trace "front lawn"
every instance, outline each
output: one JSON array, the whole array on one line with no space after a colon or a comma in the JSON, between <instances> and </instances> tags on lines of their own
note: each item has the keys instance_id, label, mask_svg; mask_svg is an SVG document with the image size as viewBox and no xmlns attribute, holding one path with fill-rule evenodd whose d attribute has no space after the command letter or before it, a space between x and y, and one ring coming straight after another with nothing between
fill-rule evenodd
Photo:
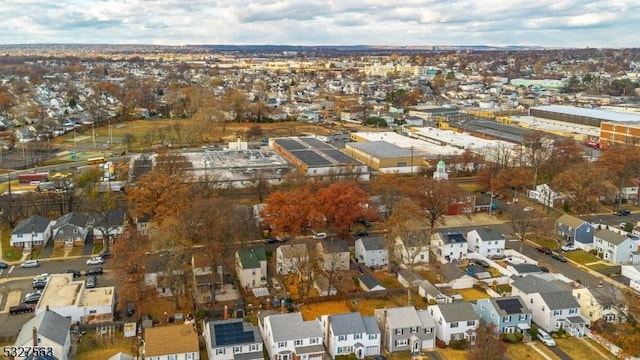
<instances>
[{"instance_id":1,"label":"front lawn","mask_svg":"<svg viewBox=\"0 0 640 360\"><path fill-rule=\"evenodd\" d=\"M521 342L521 343L512 344L508 344L506 353L510 356L511 359L520 359L541 360L545 359L537 352L529 346Z\"/></svg>"},{"instance_id":2,"label":"front lawn","mask_svg":"<svg viewBox=\"0 0 640 360\"><path fill-rule=\"evenodd\" d=\"M469 354L468 350L455 350L451 348L447 347L448 348L437 348L436 351L443 359L452 360L466 360L469 358Z\"/></svg>"},{"instance_id":3,"label":"front lawn","mask_svg":"<svg viewBox=\"0 0 640 360\"><path fill-rule=\"evenodd\" d=\"M599 263L587 266L589 269L600 272L598 271L608 270L611 266L607 264L603 263Z\"/></svg>"},{"instance_id":4,"label":"front lawn","mask_svg":"<svg viewBox=\"0 0 640 360\"><path fill-rule=\"evenodd\" d=\"M6 227L1 227L0 229L2 249L2 256L5 261L13 262L11 261L19 261L22 257L22 252L14 250L10 245L11 229Z\"/></svg>"},{"instance_id":5,"label":"front lawn","mask_svg":"<svg viewBox=\"0 0 640 360\"><path fill-rule=\"evenodd\" d=\"M555 250L559 250L559 246L557 241L553 240L545 239L534 239L533 242L542 247L547 247L550 249Z\"/></svg>"},{"instance_id":6,"label":"front lawn","mask_svg":"<svg viewBox=\"0 0 640 360\"><path fill-rule=\"evenodd\" d=\"M98 254L102 251L103 247L103 245L101 244L96 244L98 245L94 245L92 250L92 254Z\"/></svg>"},{"instance_id":7,"label":"front lawn","mask_svg":"<svg viewBox=\"0 0 640 360\"><path fill-rule=\"evenodd\" d=\"M602 356L591 348L582 343L582 341L572 337L564 339L561 338L555 339L557 346L569 355L572 359L593 360L597 360L602 359ZM611 354L606 352L603 354L607 354L612 355L607 359L617 359Z\"/></svg>"},{"instance_id":8,"label":"front lawn","mask_svg":"<svg viewBox=\"0 0 640 360\"><path fill-rule=\"evenodd\" d=\"M584 265L591 263L600 261L601 260L597 257L583 250L578 250L574 251L564 252L563 254L565 257L578 263Z\"/></svg>"}]
</instances>

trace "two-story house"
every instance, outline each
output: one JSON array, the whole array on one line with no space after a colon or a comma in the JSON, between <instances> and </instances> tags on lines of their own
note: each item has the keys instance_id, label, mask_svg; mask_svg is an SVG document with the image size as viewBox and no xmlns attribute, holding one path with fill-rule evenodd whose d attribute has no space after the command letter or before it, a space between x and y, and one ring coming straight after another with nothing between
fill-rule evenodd
<instances>
[{"instance_id":1,"label":"two-story house","mask_svg":"<svg viewBox=\"0 0 640 360\"><path fill-rule=\"evenodd\" d=\"M584 287L573 289L573 294L580 306L580 314L591 323L595 321L602 320L609 322L621 322L627 319L626 313L627 309L625 305L625 297L621 290L616 286L606 284L600 287L594 287L590 288Z\"/></svg>"},{"instance_id":2,"label":"two-story house","mask_svg":"<svg viewBox=\"0 0 640 360\"><path fill-rule=\"evenodd\" d=\"M76 212L72 212L64 215L59 218L58 219L53 226L53 239L55 247L72 246L84 246L88 234L88 230L87 226L88 218L85 214L81 214Z\"/></svg>"},{"instance_id":3,"label":"two-story house","mask_svg":"<svg viewBox=\"0 0 640 360\"><path fill-rule=\"evenodd\" d=\"M412 306L385 309L375 309L374 316L378 325L382 333L382 339L381 346L390 352L408 351L415 353L425 350L431 350L435 349L435 342L436 330L434 321L425 310L417 310Z\"/></svg>"},{"instance_id":4,"label":"two-story house","mask_svg":"<svg viewBox=\"0 0 640 360\"><path fill-rule=\"evenodd\" d=\"M587 251L592 248L594 237L594 227L591 223L576 217L566 214L565 214L556 220L556 233L565 244L573 244Z\"/></svg>"},{"instance_id":5,"label":"two-story house","mask_svg":"<svg viewBox=\"0 0 640 360\"><path fill-rule=\"evenodd\" d=\"M505 334L517 332L522 334L529 329L532 321L531 312L526 306L521 298L516 296L511 297L479 299L474 306L475 313L483 320L486 325L492 324L495 334Z\"/></svg>"},{"instance_id":6,"label":"two-story house","mask_svg":"<svg viewBox=\"0 0 640 360\"><path fill-rule=\"evenodd\" d=\"M412 268L416 265L421 264L428 263L429 259L429 241L428 239L416 237L403 239L398 236L395 240L394 253L395 257L401 266Z\"/></svg>"},{"instance_id":7,"label":"two-story house","mask_svg":"<svg viewBox=\"0 0 640 360\"><path fill-rule=\"evenodd\" d=\"M635 239L633 239L627 235L621 234L608 229L599 229L595 231L594 240L594 248L602 259L610 263L615 264L630 263L634 260L633 253L638 251L638 244Z\"/></svg>"},{"instance_id":8,"label":"two-story house","mask_svg":"<svg viewBox=\"0 0 640 360\"><path fill-rule=\"evenodd\" d=\"M310 264L309 263L309 256L306 244L302 243L296 244L288 244L279 246L276 251L276 270L279 275L295 274L299 274L299 276L307 276L309 271Z\"/></svg>"},{"instance_id":9,"label":"two-story house","mask_svg":"<svg viewBox=\"0 0 640 360\"><path fill-rule=\"evenodd\" d=\"M52 235L52 223L48 218L36 215L31 217L24 219L18 223L11 233L10 244L13 247L17 249L25 249L40 248L45 247Z\"/></svg>"},{"instance_id":10,"label":"two-story house","mask_svg":"<svg viewBox=\"0 0 640 360\"><path fill-rule=\"evenodd\" d=\"M490 227L485 227L472 230L467 233L468 252L474 252L488 258L496 257L500 257L504 255L505 243L505 239L501 232Z\"/></svg>"},{"instance_id":11,"label":"two-story house","mask_svg":"<svg viewBox=\"0 0 640 360\"><path fill-rule=\"evenodd\" d=\"M263 340L268 353L271 360L322 360L325 352L323 344L323 333L319 322L315 320L307 321L303 320L301 313L297 312L295 313L279 314L267 311L259 315L259 325Z\"/></svg>"},{"instance_id":12,"label":"two-story house","mask_svg":"<svg viewBox=\"0 0 640 360\"><path fill-rule=\"evenodd\" d=\"M231 319L206 322L203 329L203 337L205 341L208 357L211 360L234 360L238 359L255 360L263 360L263 344L259 328L241 319Z\"/></svg>"},{"instance_id":13,"label":"two-story house","mask_svg":"<svg viewBox=\"0 0 640 360\"><path fill-rule=\"evenodd\" d=\"M427 310L429 314L435 322L437 339L443 342L447 345L453 340L457 341L462 340L467 340L471 345L475 344L476 336L476 331L479 325L479 317L475 312L472 305L467 302L455 302L453 303L439 304L427 306Z\"/></svg>"},{"instance_id":14,"label":"two-story house","mask_svg":"<svg viewBox=\"0 0 640 360\"><path fill-rule=\"evenodd\" d=\"M320 267L326 271L332 272L345 270L349 270L350 266L350 253L346 241L340 240L325 240L319 241L316 245L316 250L319 255Z\"/></svg>"},{"instance_id":15,"label":"two-story house","mask_svg":"<svg viewBox=\"0 0 640 360\"><path fill-rule=\"evenodd\" d=\"M372 266L384 266L388 265L389 254L386 239L380 236L372 236L368 237L364 237L360 238L355 241L355 258L358 263L364 264L369 267Z\"/></svg>"},{"instance_id":16,"label":"two-story house","mask_svg":"<svg viewBox=\"0 0 640 360\"><path fill-rule=\"evenodd\" d=\"M22 326L14 345L17 347L32 347L35 342L42 348L51 348L55 359L66 360L70 358L69 353L71 345L71 337L70 333L71 319L63 316L52 310L47 310L37 315L29 320ZM26 357L16 357L16 359L23 359Z\"/></svg>"},{"instance_id":17,"label":"two-story house","mask_svg":"<svg viewBox=\"0 0 640 360\"><path fill-rule=\"evenodd\" d=\"M356 358L361 359L372 356L380 355L381 334L374 316L363 316L357 312L348 313L331 315L322 315L319 320L322 328L325 346L332 358L341 355L355 354Z\"/></svg>"},{"instance_id":18,"label":"two-story house","mask_svg":"<svg viewBox=\"0 0 640 360\"><path fill-rule=\"evenodd\" d=\"M265 248L259 247L257 248L242 249L236 252L235 259L236 272L242 287L246 289L265 286L268 278L267 269L267 260Z\"/></svg>"},{"instance_id":19,"label":"two-story house","mask_svg":"<svg viewBox=\"0 0 640 360\"><path fill-rule=\"evenodd\" d=\"M200 360L198 333L193 324L180 324L174 325L152 327L146 328L144 332L144 358L148 360L173 360L177 359L192 360Z\"/></svg>"},{"instance_id":20,"label":"two-story house","mask_svg":"<svg viewBox=\"0 0 640 360\"><path fill-rule=\"evenodd\" d=\"M573 296L571 286L549 276L533 274L518 279L512 283L512 295L520 297L531 312L532 316L532 321L536 323L539 327L548 332L552 332L562 328L574 336L583 336L588 323L580 314L580 305Z\"/></svg>"},{"instance_id":21,"label":"two-story house","mask_svg":"<svg viewBox=\"0 0 640 360\"><path fill-rule=\"evenodd\" d=\"M441 261L449 262L466 258L468 250L468 246L467 241L463 234L457 231L441 231L435 234L434 234L431 240L431 247L434 252Z\"/></svg>"}]
</instances>

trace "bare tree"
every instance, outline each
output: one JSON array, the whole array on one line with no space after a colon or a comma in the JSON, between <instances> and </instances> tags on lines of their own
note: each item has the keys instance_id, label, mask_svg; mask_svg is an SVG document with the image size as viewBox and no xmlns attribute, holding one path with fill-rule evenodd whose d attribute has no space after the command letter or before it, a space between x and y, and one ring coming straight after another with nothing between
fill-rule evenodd
<instances>
[{"instance_id":1,"label":"bare tree","mask_svg":"<svg viewBox=\"0 0 640 360\"><path fill-rule=\"evenodd\" d=\"M519 252L522 254L523 244L527 239L528 234L533 230L535 211L531 208L520 206L516 204L512 204L507 211L507 215L514 235L519 242Z\"/></svg>"}]
</instances>

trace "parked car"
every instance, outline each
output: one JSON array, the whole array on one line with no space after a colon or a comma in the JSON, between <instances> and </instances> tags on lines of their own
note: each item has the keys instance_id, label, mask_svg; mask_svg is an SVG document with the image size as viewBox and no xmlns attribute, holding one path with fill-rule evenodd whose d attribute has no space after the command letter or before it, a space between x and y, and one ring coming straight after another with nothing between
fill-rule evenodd
<instances>
[{"instance_id":1,"label":"parked car","mask_svg":"<svg viewBox=\"0 0 640 360\"><path fill-rule=\"evenodd\" d=\"M32 268L39 267L39 264L37 260L27 260L20 265L20 266L24 268Z\"/></svg>"},{"instance_id":2,"label":"parked car","mask_svg":"<svg viewBox=\"0 0 640 360\"><path fill-rule=\"evenodd\" d=\"M620 229L623 229L623 231L626 227L627 222L623 222L619 224Z\"/></svg>"},{"instance_id":3,"label":"parked car","mask_svg":"<svg viewBox=\"0 0 640 360\"><path fill-rule=\"evenodd\" d=\"M26 295L23 301L24 304L37 304L41 297L41 293L39 292L34 292L36 293L31 293Z\"/></svg>"},{"instance_id":4,"label":"parked car","mask_svg":"<svg viewBox=\"0 0 640 360\"><path fill-rule=\"evenodd\" d=\"M33 289L37 290L41 290L45 288L46 286L48 281L46 280L39 280L41 281L37 281L32 284Z\"/></svg>"},{"instance_id":5,"label":"parked car","mask_svg":"<svg viewBox=\"0 0 640 360\"><path fill-rule=\"evenodd\" d=\"M10 266L5 262L0 261L0 269L6 269Z\"/></svg>"},{"instance_id":6,"label":"parked car","mask_svg":"<svg viewBox=\"0 0 640 360\"><path fill-rule=\"evenodd\" d=\"M573 244L568 244L561 247L561 250L566 252L578 250L577 246L576 246Z\"/></svg>"},{"instance_id":7,"label":"parked car","mask_svg":"<svg viewBox=\"0 0 640 360\"><path fill-rule=\"evenodd\" d=\"M67 269L66 272L67 273L73 274L73 278L77 278L81 276L81 275L80 271L72 269Z\"/></svg>"},{"instance_id":8,"label":"parked car","mask_svg":"<svg viewBox=\"0 0 640 360\"><path fill-rule=\"evenodd\" d=\"M488 268L492 266L486 261L481 259L480 259L476 259L475 258L474 263L485 268Z\"/></svg>"},{"instance_id":9,"label":"parked car","mask_svg":"<svg viewBox=\"0 0 640 360\"><path fill-rule=\"evenodd\" d=\"M35 306L32 304L18 304L20 305L12 306L9 309L9 314L14 315L25 313L32 312L35 310Z\"/></svg>"},{"instance_id":10,"label":"parked car","mask_svg":"<svg viewBox=\"0 0 640 360\"><path fill-rule=\"evenodd\" d=\"M264 243L267 244L273 244L278 243L278 240L275 238L267 238L269 239L265 239Z\"/></svg>"},{"instance_id":11,"label":"parked car","mask_svg":"<svg viewBox=\"0 0 640 360\"><path fill-rule=\"evenodd\" d=\"M369 234L367 230L361 230L357 232L354 234L358 237L362 237L370 235Z\"/></svg>"},{"instance_id":12,"label":"parked car","mask_svg":"<svg viewBox=\"0 0 640 360\"><path fill-rule=\"evenodd\" d=\"M97 268L92 268L86 271L85 275L88 276L95 275L99 275L103 274L103 268L101 267L95 267Z\"/></svg>"},{"instance_id":13,"label":"parked car","mask_svg":"<svg viewBox=\"0 0 640 360\"><path fill-rule=\"evenodd\" d=\"M85 288L90 288L88 289L95 288L97 283L97 279L96 275L88 275L87 278L85 286Z\"/></svg>"},{"instance_id":14,"label":"parked car","mask_svg":"<svg viewBox=\"0 0 640 360\"><path fill-rule=\"evenodd\" d=\"M626 209L622 209L617 212L618 217L619 216L629 216L631 214L630 210Z\"/></svg>"},{"instance_id":15,"label":"parked car","mask_svg":"<svg viewBox=\"0 0 640 360\"><path fill-rule=\"evenodd\" d=\"M536 249L537 251L547 255L551 255L552 254L552 250L547 247L537 247Z\"/></svg>"},{"instance_id":16,"label":"parked car","mask_svg":"<svg viewBox=\"0 0 640 360\"><path fill-rule=\"evenodd\" d=\"M551 257L556 260L557 260L561 262L567 262L568 260L567 258L560 254L556 253L552 253Z\"/></svg>"},{"instance_id":17,"label":"parked car","mask_svg":"<svg viewBox=\"0 0 640 360\"><path fill-rule=\"evenodd\" d=\"M102 257L98 256L94 257L89 258L86 263L88 265L99 265L104 263L104 259Z\"/></svg>"},{"instance_id":18,"label":"parked car","mask_svg":"<svg viewBox=\"0 0 640 360\"><path fill-rule=\"evenodd\" d=\"M323 232L318 232L313 235L313 239L326 239L328 237L327 233Z\"/></svg>"},{"instance_id":19,"label":"parked car","mask_svg":"<svg viewBox=\"0 0 640 360\"><path fill-rule=\"evenodd\" d=\"M537 336L538 339L544 344L549 347L556 346L556 344L553 338L546 332L540 329L538 329Z\"/></svg>"},{"instance_id":20,"label":"parked car","mask_svg":"<svg viewBox=\"0 0 640 360\"><path fill-rule=\"evenodd\" d=\"M111 257L112 255L110 251L103 251L98 255L103 259L107 259Z\"/></svg>"}]
</instances>

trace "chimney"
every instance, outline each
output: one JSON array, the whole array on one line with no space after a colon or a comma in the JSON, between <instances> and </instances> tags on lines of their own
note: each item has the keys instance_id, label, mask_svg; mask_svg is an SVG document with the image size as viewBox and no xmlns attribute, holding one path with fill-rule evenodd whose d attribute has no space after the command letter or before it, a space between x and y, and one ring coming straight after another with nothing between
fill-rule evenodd
<instances>
[{"instance_id":1,"label":"chimney","mask_svg":"<svg viewBox=\"0 0 640 360\"><path fill-rule=\"evenodd\" d=\"M228 311L228 305L225 305L224 308L224 320L227 320L229 318Z\"/></svg>"},{"instance_id":2,"label":"chimney","mask_svg":"<svg viewBox=\"0 0 640 360\"><path fill-rule=\"evenodd\" d=\"M38 333L36 328L35 325L32 329L32 336L33 346L34 348L38 347Z\"/></svg>"}]
</instances>

